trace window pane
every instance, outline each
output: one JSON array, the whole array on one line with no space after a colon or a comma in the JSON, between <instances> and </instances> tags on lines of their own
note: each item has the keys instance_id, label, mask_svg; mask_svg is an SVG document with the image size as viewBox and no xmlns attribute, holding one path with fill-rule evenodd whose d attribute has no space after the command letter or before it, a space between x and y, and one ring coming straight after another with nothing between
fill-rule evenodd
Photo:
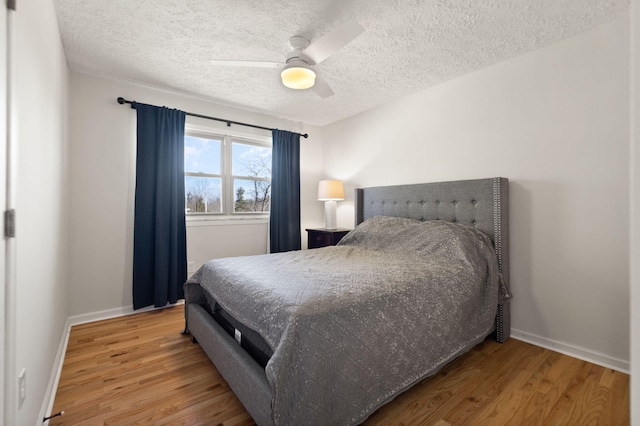
<instances>
[{"instance_id":1,"label":"window pane","mask_svg":"<svg viewBox=\"0 0 640 426\"><path fill-rule=\"evenodd\" d=\"M222 213L221 192L221 178L216 178L185 176L185 204L187 213Z\"/></svg>"},{"instance_id":2,"label":"window pane","mask_svg":"<svg viewBox=\"0 0 640 426\"><path fill-rule=\"evenodd\" d=\"M271 178L271 148L245 144L237 142L232 142L232 172L234 176L258 177Z\"/></svg>"},{"instance_id":3,"label":"window pane","mask_svg":"<svg viewBox=\"0 0 640 426\"><path fill-rule=\"evenodd\" d=\"M185 172L213 174L221 174L221 141L214 139L208 139L190 136L185 136L185 151L184 156L185 168Z\"/></svg>"},{"instance_id":4,"label":"window pane","mask_svg":"<svg viewBox=\"0 0 640 426\"><path fill-rule=\"evenodd\" d=\"M268 212L270 205L270 191L271 183L266 181L234 179L234 212Z\"/></svg>"}]
</instances>

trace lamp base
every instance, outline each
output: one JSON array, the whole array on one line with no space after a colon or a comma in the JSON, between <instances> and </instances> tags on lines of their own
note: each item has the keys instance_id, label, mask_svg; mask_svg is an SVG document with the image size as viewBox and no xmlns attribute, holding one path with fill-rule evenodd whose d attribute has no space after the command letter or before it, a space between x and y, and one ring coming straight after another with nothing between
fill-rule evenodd
<instances>
[{"instance_id":1,"label":"lamp base","mask_svg":"<svg viewBox=\"0 0 640 426\"><path fill-rule=\"evenodd\" d=\"M337 201L325 201L325 229L337 229L337 221L336 217Z\"/></svg>"}]
</instances>

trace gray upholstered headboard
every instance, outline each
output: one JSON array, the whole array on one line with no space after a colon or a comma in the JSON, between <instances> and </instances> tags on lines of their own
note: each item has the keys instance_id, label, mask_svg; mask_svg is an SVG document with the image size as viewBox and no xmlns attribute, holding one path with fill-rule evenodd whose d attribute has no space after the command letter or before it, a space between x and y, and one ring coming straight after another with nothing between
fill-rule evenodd
<instances>
[{"instance_id":1,"label":"gray upholstered headboard","mask_svg":"<svg viewBox=\"0 0 640 426\"><path fill-rule=\"evenodd\" d=\"M355 190L355 219L356 225L373 216L388 216L412 218L423 221L432 220L442 220L470 225L475 227L487 234L494 242L499 266L506 284L509 288L509 223L508 178L488 178L487 179L469 180L364 188ZM502 343L510 336L509 304L498 304L496 320L496 339Z\"/></svg>"}]
</instances>

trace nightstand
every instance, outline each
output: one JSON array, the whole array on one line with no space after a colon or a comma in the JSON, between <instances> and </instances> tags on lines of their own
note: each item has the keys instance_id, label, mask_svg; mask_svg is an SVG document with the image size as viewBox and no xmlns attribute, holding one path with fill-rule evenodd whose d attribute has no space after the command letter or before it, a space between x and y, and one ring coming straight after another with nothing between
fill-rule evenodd
<instances>
[{"instance_id":1,"label":"nightstand","mask_svg":"<svg viewBox=\"0 0 640 426\"><path fill-rule=\"evenodd\" d=\"M308 233L308 249L318 248L323 247L336 245L350 230L346 229L327 229L322 228L318 229L305 229Z\"/></svg>"}]
</instances>

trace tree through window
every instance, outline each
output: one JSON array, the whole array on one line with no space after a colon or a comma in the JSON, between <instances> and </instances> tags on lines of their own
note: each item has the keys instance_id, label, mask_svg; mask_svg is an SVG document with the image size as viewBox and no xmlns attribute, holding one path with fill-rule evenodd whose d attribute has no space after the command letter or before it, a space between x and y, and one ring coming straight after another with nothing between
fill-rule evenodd
<instances>
[{"instance_id":1,"label":"tree through window","mask_svg":"<svg viewBox=\"0 0 640 426\"><path fill-rule=\"evenodd\" d=\"M210 214L259 213L264 214L269 212L271 193L271 144L259 141L232 138L228 136L218 136L189 132L185 137L185 205L187 214Z\"/></svg>"},{"instance_id":2,"label":"tree through window","mask_svg":"<svg viewBox=\"0 0 640 426\"><path fill-rule=\"evenodd\" d=\"M234 205L234 212L268 212L270 207L271 173L271 148L262 146L252 145L234 141L232 145L233 172L234 192L235 196Z\"/></svg>"}]
</instances>

